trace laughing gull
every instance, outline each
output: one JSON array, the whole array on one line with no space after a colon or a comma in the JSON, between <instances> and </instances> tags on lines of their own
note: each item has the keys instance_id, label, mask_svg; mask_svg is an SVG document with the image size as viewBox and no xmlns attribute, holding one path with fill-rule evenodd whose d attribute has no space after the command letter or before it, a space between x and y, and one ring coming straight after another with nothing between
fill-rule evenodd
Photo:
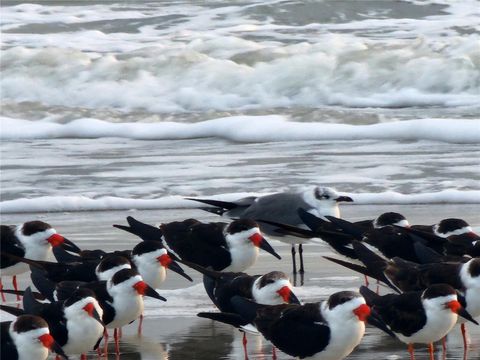
<instances>
[{"instance_id":1,"label":"laughing gull","mask_svg":"<svg viewBox=\"0 0 480 360\"><path fill-rule=\"evenodd\" d=\"M298 209L304 209L308 212L318 217L323 217L327 215L339 217L340 213L338 206L339 202L353 202L352 198L338 194L334 189L328 187L314 186L306 189L300 192L286 192L278 193L257 197L249 197L240 199L234 202L228 202L206 199L187 198L192 200L213 206L202 208L204 210L233 218L248 218L260 221L264 220L277 222L295 226L306 227L298 214ZM261 226L262 231L269 235L278 237L282 241L291 244L292 259L293 263L293 273L296 274L295 248L295 244L299 244L300 266L299 272L303 274L304 272L302 244L310 239L287 236L282 229L272 225L263 223Z\"/></svg>"}]
</instances>

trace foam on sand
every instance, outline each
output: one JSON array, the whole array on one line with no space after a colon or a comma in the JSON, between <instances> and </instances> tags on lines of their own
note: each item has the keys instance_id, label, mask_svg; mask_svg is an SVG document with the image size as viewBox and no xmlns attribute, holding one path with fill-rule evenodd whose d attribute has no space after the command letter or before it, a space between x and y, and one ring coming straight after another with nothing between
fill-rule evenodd
<instances>
[{"instance_id":1,"label":"foam on sand","mask_svg":"<svg viewBox=\"0 0 480 360\"><path fill-rule=\"evenodd\" d=\"M84 196L44 196L35 198L22 198L0 202L0 213L7 213L56 212L95 211L141 209L164 209L187 208L198 208L199 204L179 196L168 196L156 199L136 199L107 196L96 198L91 198ZM475 204L480 203L480 190L462 191L450 189L432 193L410 194L402 194L397 192L389 191L378 193L345 193L354 199L353 205L378 204L425 204L454 203ZM215 195L208 198L230 201L247 196L257 196L266 194L240 193Z\"/></svg>"},{"instance_id":2,"label":"foam on sand","mask_svg":"<svg viewBox=\"0 0 480 360\"><path fill-rule=\"evenodd\" d=\"M366 125L350 125L344 124L293 122L288 121L288 117L280 115L270 115L266 116L236 116L214 119L196 123L161 122L153 123L113 123L97 119L85 118L75 120L64 124L42 121L33 121L1 117L0 139L6 140L27 139L82 138L95 138L114 137L149 140L186 139L215 137L240 142L264 142L318 140L363 140L367 139L390 140L428 140L455 143L480 143L480 122L476 120L442 119L422 119L399 121Z\"/></svg>"}]
</instances>

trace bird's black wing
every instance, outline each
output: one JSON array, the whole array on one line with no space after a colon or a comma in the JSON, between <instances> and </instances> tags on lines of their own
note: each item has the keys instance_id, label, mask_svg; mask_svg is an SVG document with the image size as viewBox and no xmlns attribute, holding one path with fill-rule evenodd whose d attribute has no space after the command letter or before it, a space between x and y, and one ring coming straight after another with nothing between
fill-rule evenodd
<instances>
[{"instance_id":1,"label":"bird's black wing","mask_svg":"<svg viewBox=\"0 0 480 360\"><path fill-rule=\"evenodd\" d=\"M14 342L10 335L9 330L10 326L12 322L10 321L0 322L0 327L1 343L0 352L2 359L18 359L18 353Z\"/></svg>"},{"instance_id":2,"label":"bird's black wing","mask_svg":"<svg viewBox=\"0 0 480 360\"><path fill-rule=\"evenodd\" d=\"M202 223L194 224L190 229L192 240L201 241L209 244L213 246L227 246L223 233L225 228L227 224L223 222L212 222L210 223Z\"/></svg>"},{"instance_id":3,"label":"bird's black wing","mask_svg":"<svg viewBox=\"0 0 480 360\"><path fill-rule=\"evenodd\" d=\"M57 343L61 346L63 346L67 343L68 339L67 321L64 316L63 309L63 302L54 302L56 303L45 304L39 309L35 315L37 315L45 319L49 325L50 333L54 338Z\"/></svg>"},{"instance_id":4,"label":"bird's black wing","mask_svg":"<svg viewBox=\"0 0 480 360\"><path fill-rule=\"evenodd\" d=\"M161 241L162 231L158 228L154 226L141 222L130 216L128 216L127 219L129 226L121 225L112 225L115 227L126 231L138 236L145 241Z\"/></svg>"},{"instance_id":5,"label":"bird's black wing","mask_svg":"<svg viewBox=\"0 0 480 360\"><path fill-rule=\"evenodd\" d=\"M5 225L0 225L0 247L1 251L10 254L20 257L25 257L25 249L24 247L14 234L14 227ZM12 259L2 254L0 257L0 268L4 269L5 268L15 265L17 262L17 260Z\"/></svg>"},{"instance_id":6,"label":"bird's black wing","mask_svg":"<svg viewBox=\"0 0 480 360\"><path fill-rule=\"evenodd\" d=\"M264 336L282 351L290 355L301 358L312 356L321 351L328 345L330 338L330 330L328 325L319 310L319 303L315 304L307 304L302 306L290 305L283 305L260 308L257 312L255 323Z\"/></svg>"},{"instance_id":7,"label":"bird's black wing","mask_svg":"<svg viewBox=\"0 0 480 360\"><path fill-rule=\"evenodd\" d=\"M248 299L252 299L252 288L253 282L260 276L250 276L244 273L235 273L227 273L218 279L216 281L216 286L214 291L215 305L223 312L227 312L231 313L235 311L230 300L235 296L240 296Z\"/></svg>"},{"instance_id":8,"label":"bird's black wing","mask_svg":"<svg viewBox=\"0 0 480 360\"><path fill-rule=\"evenodd\" d=\"M165 240L169 248L173 250L180 258L197 264L207 268L211 268L217 271L222 270L230 265L231 259L225 240L223 236L224 223L212 223L206 224L197 222L189 226L185 224L181 225L177 223L172 223L161 225Z\"/></svg>"},{"instance_id":9,"label":"bird's black wing","mask_svg":"<svg viewBox=\"0 0 480 360\"><path fill-rule=\"evenodd\" d=\"M373 308L381 317L384 322L389 326L392 331L403 334L405 336L410 336L421 329L425 325L427 320L426 317L419 292L409 292L398 295L396 294L389 294L381 297L375 304Z\"/></svg>"}]
</instances>

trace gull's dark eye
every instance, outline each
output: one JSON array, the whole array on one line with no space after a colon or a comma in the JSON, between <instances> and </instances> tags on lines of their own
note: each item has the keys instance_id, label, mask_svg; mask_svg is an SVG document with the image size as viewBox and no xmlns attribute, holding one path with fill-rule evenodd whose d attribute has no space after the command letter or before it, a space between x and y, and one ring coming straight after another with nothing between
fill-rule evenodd
<instances>
[{"instance_id":1,"label":"gull's dark eye","mask_svg":"<svg viewBox=\"0 0 480 360\"><path fill-rule=\"evenodd\" d=\"M314 197L320 200L323 199L330 199L330 196L329 195L322 192L317 189L316 189L314 195L316 196Z\"/></svg>"}]
</instances>

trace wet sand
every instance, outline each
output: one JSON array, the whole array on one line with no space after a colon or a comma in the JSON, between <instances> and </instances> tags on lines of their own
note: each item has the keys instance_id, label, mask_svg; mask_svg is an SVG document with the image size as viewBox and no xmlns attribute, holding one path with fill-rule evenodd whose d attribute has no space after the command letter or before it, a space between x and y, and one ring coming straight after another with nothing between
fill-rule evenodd
<instances>
[{"instance_id":1,"label":"wet sand","mask_svg":"<svg viewBox=\"0 0 480 360\"><path fill-rule=\"evenodd\" d=\"M166 303L148 300L146 305L143 334L137 336L137 322L123 328L120 359L200 359L244 359L240 332L232 327L196 317L198 311L215 311L200 284L200 276L192 270L185 269L195 279L193 284L171 272L159 292L168 299ZM74 241L82 248L101 248L105 250L132 248L138 241L135 237L112 227L114 223L124 224L126 215L130 215L149 223L159 223L195 217L205 221L218 221L219 217L196 210L180 209L171 210L121 211L34 214L2 214L1 224L19 223L36 218L49 222L63 235ZM327 246L318 243L305 245L305 264L306 270L304 286L296 288L295 292L302 301L311 302L325 298L328 294L345 289L354 289L363 284L363 278L326 260L321 256L333 254ZM371 218L385 211L397 211L402 213L413 223L430 224L447 217L462 217L478 230L480 226L480 205L445 205L373 206L356 205L343 207L342 217L351 220ZM409 359L406 346L397 340L391 339L375 328L368 327L361 343L347 359ZM263 252L257 262L247 273L254 274L277 270L291 273L290 246L272 239L271 244L282 257L281 261ZM260 337L248 335L248 359L272 359L272 346ZM457 326L449 337L446 359L464 359L460 332ZM472 343L468 355L469 359L480 359L480 329L471 324L469 328ZM417 359L427 359L428 355L424 346L417 346ZM29 286L28 276L21 276L19 283L20 287ZM436 344L436 358L442 359L441 345ZM292 357L277 351L277 359L288 359ZM96 359L97 355L91 352L88 359ZM9 287L9 280L5 279L3 284ZM2 312L2 321L6 318Z\"/></svg>"}]
</instances>

